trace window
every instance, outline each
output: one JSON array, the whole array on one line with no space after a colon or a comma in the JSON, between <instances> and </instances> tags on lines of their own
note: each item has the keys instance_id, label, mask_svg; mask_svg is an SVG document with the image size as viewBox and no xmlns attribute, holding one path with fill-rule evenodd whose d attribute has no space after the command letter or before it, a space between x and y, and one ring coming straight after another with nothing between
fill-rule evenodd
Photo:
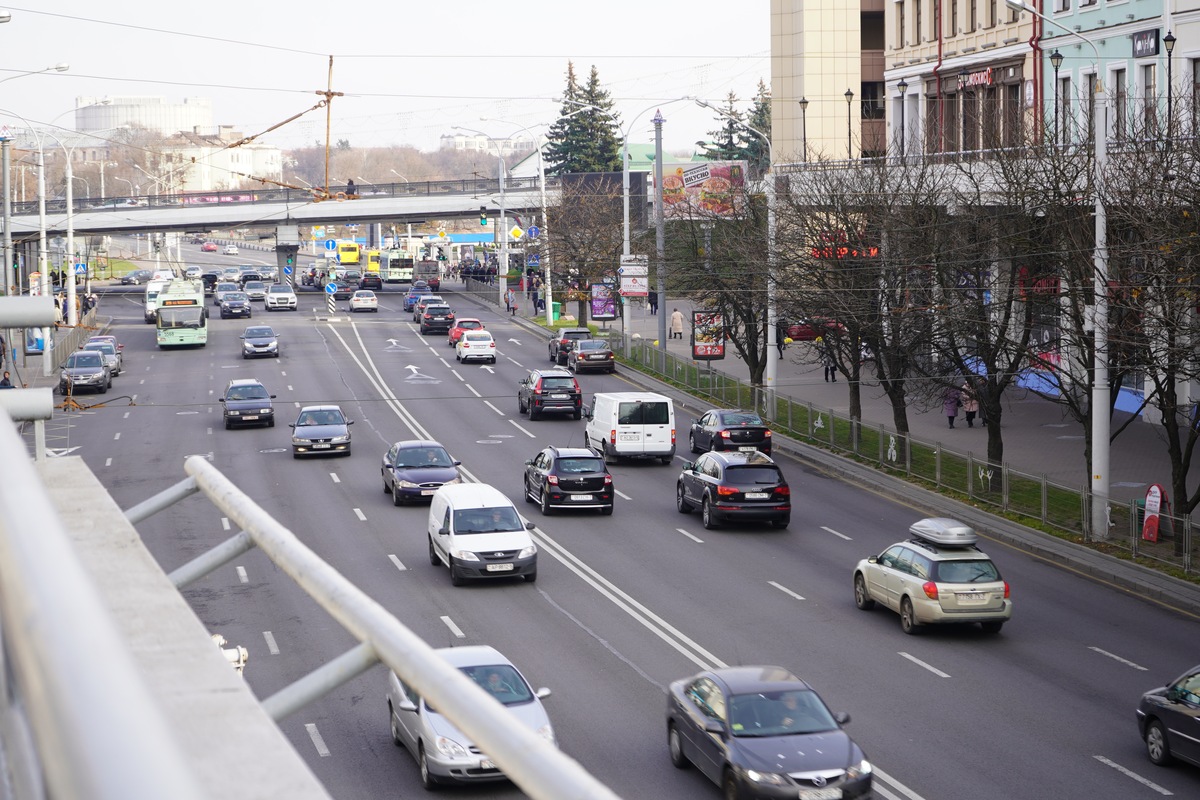
<instances>
[{"instance_id":1,"label":"window","mask_svg":"<svg viewBox=\"0 0 1200 800\"><path fill-rule=\"evenodd\" d=\"M1142 65L1141 72L1143 95L1143 120L1146 130L1146 134L1150 135L1157 130L1158 122L1156 75L1156 66L1152 64Z\"/></svg>"},{"instance_id":2,"label":"window","mask_svg":"<svg viewBox=\"0 0 1200 800\"><path fill-rule=\"evenodd\" d=\"M1124 139L1128 129L1128 100L1126 86L1126 71L1122 69L1113 71L1113 94L1115 99L1114 122L1115 135L1118 140Z\"/></svg>"},{"instance_id":3,"label":"window","mask_svg":"<svg viewBox=\"0 0 1200 800\"><path fill-rule=\"evenodd\" d=\"M948 36L953 38L959 31L959 0L949 0L950 24Z\"/></svg>"},{"instance_id":4,"label":"window","mask_svg":"<svg viewBox=\"0 0 1200 800\"><path fill-rule=\"evenodd\" d=\"M1071 10L1071 0L1055 0L1055 5L1054 10L1057 12L1066 12Z\"/></svg>"},{"instance_id":5,"label":"window","mask_svg":"<svg viewBox=\"0 0 1200 800\"><path fill-rule=\"evenodd\" d=\"M863 119L883 119L885 115L884 98L884 82L863 82L860 87L861 97L861 115Z\"/></svg>"},{"instance_id":6,"label":"window","mask_svg":"<svg viewBox=\"0 0 1200 800\"><path fill-rule=\"evenodd\" d=\"M1072 90L1071 79L1069 77L1060 79L1058 99L1059 104L1057 141L1064 144L1074 140L1070 134L1073 111L1073 107L1071 94Z\"/></svg>"},{"instance_id":7,"label":"window","mask_svg":"<svg viewBox=\"0 0 1200 800\"><path fill-rule=\"evenodd\" d=\"M1097 4L1097 0L1081 0L1080 7L1083 8L1093 6Z\"/></svg>"},{"instance_id":8,"label":"window","mask_svg":"<svg viewBox=\"0 0 1200 800\"><path fill-rule=\"evenodd\" d=\"M999 146L1000 138L998 94L998 87L992 86L984 89L979 116L984 149L991 150Z\"/></svg>"},{"instance_id":9,"label":"window","mask_svg":"<svg viewBox=\"0 0 1200 800\"><path fill-rule=\"evenodd\" d=\"M915 44L919 44L923 41L922 30L922 12L924 0L915 0L915 27L913 40Z\"/></svg>"},{"instance_id":10,"label":"window","mask_svg":"<svg viewBox=\"0 0 1200 800\"><path fill-rule=\"evenodd\" d=\"M979 150L979 121L977 104L978 100L976 92L960 91L962 106L962 151Z\"/></svg>"},{"instance_id":11,"label":"window","mask_svg":"<svg viewBox=\"0 0 1200 800\"><path fill-rule=\"evenodd\" d=\"M987 27L991 28L996 26L998 22L998 4L999 0L987 0L988 4L988 18Z\"/></svg>"},{"instance_id":12,"label":"window","mask_svg":"<svg viewBox=\"0 0 1200 800\"><path fill-rule=\"evenodd\" d=\"M977 30L978 26L978 6L979 0L967 0L969 4L968 9L968 31L973 32Z\"/></svg>"},{"instance_id":13,"label":"window","mask_svg":"<svg viewBox=\"0 0 1200 800\"><path fill-rule=\"evenodd\" d=\"M896 41L895 48L900 49L905 48L906 5L905 0L899 0L896 4L897 15L896 36Z\"/></svg>"},{"instance_id":14,"label":"window","mask_svg":"<svg viewBox=\"0 0 1200 800\"><path fill-rule=\"evenodd\" d=\"M1014 147L1019 145L1022 137L1022 107L1021 88L1020 84L1006 84L1003 89L1004 93L1004 141L1006 147Z\"/></svg>"},{"instance_id":15,"label":"window","mask_svg":"<svg viewBox=\"0 0 1200 800\"><path fill-rule=\"evenodd\" d=\"M1191 61L1193 87L1192 98L1192 112L1193 130L1200 126L1200 59Z\"/></svg>"}]
</instances>

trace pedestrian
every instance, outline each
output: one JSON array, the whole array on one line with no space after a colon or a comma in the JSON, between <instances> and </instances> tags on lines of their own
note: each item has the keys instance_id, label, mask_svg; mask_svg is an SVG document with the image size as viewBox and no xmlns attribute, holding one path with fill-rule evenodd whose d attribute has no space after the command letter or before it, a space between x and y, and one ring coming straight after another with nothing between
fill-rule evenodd
<instances>
[{"instance_id":1,"label":"pedestrian","mask_svg":"<svg viewBox=\"0 0 1200 800\"><path fill-rule=\"evenodd\" d=\"M515 299L515 294L512 289L508 289L504 296L506 313L510 313Z\"/></svg>"},{"instance_id":2,"label":"pedestrian","mask_svg":"<svg viewBox=\"0 0 1200 800\"><path fill-rule=\"evenodd\" d=\"M677 307L671 313L670 322L669 339L674 338L683 339L684 317Z\"/></svg>"},{"instance_id":3,"label":"pedestrian","mask_svg":"<svg viewBox=\"0 0 1200 800\"><path fill-rule=\"evenodd\" d=\"M519 306L519 296L514 294L511 300L510 309L510 313L513 317L517 314Z\"/></svg>"},{"instance_id":4,"label":"pedestrian","mask_svg":"<svg viewBox=\"0 0 1200 800\"><path fill-rule=\"evenodd\" d=\"M979 403L977 397L971 387L970 380L961 386L962 398L962 408L964 412L966 422L969 428L973 428L975 418L979 410Z\"/></svg>"},{"instance_id":5,"label":"pedestrian","mask_svg":"<svg viewBox=\"0 0 1200 800\"><path fill-rule=\"evenodd\" d=\"M787 327L785 321L781 319L776 323L776 343L779 359L783 358L786 341Z\"/></svg>"},{"instance_id":6,"label":"pedestrian","mask_svg":"<svg viewBox=\"0 0 1200 800\"><path fill-rule=\"evenodd\" d=\"M943 397L943 412L946 416L948 420L948 425L952 430L955 426L955 420L958 414L958 410L962 406L961 393L959 389L951 386L944 388Z\"/></svg>"},{"instance_id":7,"label":"pedestrian","mask_svg":"<svg viewBox=\"0 0 1200 800\"><path fill-rule=\"evenodd\" d=\"M656 315L658 306L658 297L656 292L650 292L648 295L648 303L651 315Z\"/></svg>"},{"instance_id":8,"label":"pedestrian","mask_svg":"<svg viewBox=\"0 0 1200 800\"><path fill-rule=\"evenodd\" d=\"M0 379L0 390L5 389L11 389L15 388L11 381L10 374L8 371L4 371L2 379Z\"/></svg>"},{"instance_id":9,"label":"pedestrian","mask_svg":"<svg viewBox=\"0 0 1200 800\"><path fill-rule=\"evenodd\" d=\"M3 334L0 334L0 366L3 366L6 362L8 358L8 354L7 343Z\"/></svg>"},{"instance_id":10,"label":"pedestrian","mask_svg":"<svg viewBox=\"0 0 1200 800\"><path fill-rule=\"evenodd\" d=\"M347 183L345 193L348 197L352 197L357 195L357 188L353 180L354 179L349 179Z\"/></svg>"},{"instance_id":11,"label":"pedestrian","mask_svg":"<svg viewBox=\"0 0 1200 800\"><path fill-rule=\"evenodd\" d=\"M836 361L833 355L831 348L826 347L822 354L822 362L824 374L824 378L826 382L837 382L837 370Z\"/></svg>"}]
</instances>

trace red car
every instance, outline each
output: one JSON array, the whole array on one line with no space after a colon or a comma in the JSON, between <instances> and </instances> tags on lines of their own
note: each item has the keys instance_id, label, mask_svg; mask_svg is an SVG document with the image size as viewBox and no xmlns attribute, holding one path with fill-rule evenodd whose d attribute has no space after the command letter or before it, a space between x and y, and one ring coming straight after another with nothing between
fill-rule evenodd
<instances>
[{"instance_id":1,"label":"red car","mask_svg":"<svg viewBox=\"0 0 1200 800\"><path fill-rule=\"evenodd\" d=\"M448 346L455 347L465 331L470 330L483 330L484 326L481 320L474 318L461 318L448 330Z\"/></svg>"},{"instance_id":2,"label":"red car","mask_svg":"<svg viewBox=\"0 0 1200 800\"><path fill-rule=\"evenodd\" d=\"M787 327L787 336L794 342L813 341L824 335L827 330L837 330L842 328L837 322L825 320L817 321L804 321L792 324Z\"/></svg>"},{"instance_id":3,"label":"red car","mask_svg":"<svg viewBox=\"0 0 1200 800\"><path fill-rule=\"evenodd\" d=\"M217 244L213 242L206 242L202 244L201 249L204 252L217 252L219 248Z\"/></svg>"}]
</instances>

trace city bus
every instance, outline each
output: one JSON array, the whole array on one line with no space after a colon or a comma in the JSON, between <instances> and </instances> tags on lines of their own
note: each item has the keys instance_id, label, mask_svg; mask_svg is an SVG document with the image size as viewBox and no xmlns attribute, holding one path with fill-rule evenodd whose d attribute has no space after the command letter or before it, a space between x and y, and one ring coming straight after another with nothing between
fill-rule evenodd
<instances>
[{"instance_id":1,"label":"city bus","mask_svg":"<svg viewBox=\"0 0 1200 800\"><path fill-rule=\"evenodd\" d=\"M337 241L336 252L336 256L339 264L343 266L356 266L360 263L361 253L361 247L358 243L351 241Z\"/></svg>"},{"instance_id":2,"label":"city bus","mask_svg":"<svg viewBox=\"0 0 1200 800\"><path fill-rule=\"evenodd\" d=\"M380 255L380 271L383 280L388 283L411 283L413 278L414 260L406 250L398 249L384 250Z\"/></svg>"},{"instance_id":3,"label":"city bus","mask_svg":"<svg viewBox=\"0 0 1200 800\"><path fill-rule=\"evenodd\" d=\"M178 279L173 281L160 292L157 298L156 321L156 339L159 347L204 346L207 341L207 312L202 281Z\"/></svg>"}]
</instances>

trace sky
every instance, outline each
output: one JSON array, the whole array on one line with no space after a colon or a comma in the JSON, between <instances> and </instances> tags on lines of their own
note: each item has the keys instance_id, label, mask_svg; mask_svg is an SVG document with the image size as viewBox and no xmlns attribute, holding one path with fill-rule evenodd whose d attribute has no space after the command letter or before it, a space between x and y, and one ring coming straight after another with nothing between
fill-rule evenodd
<instances>
[{"instance_id":1,"label":"sky","mask_svg":"<svg viewBox=\"0 0 1200 800\"><path fill-rule=\"evenodd\" d=\"M719 126L720 117L690 101L671 102L689 95L722 105L731 90L739 97L738 107L747 111L759 81L770 83L770 1L666 0L528 0L510 4L467 0L434 2L350 0L325 4L254 0L238 3L163 2L159 0L19 0L3 8L12 18L0 27L0 123L23 127L19 118L71 128L77 96L154 96L180 103L186 96L211 99L214 125L230 125L247 135L259 134L314 106L329 83L332 54L332 90L345 93L332 101L331 140L358 146L410 145L428 151L457 125L499 137L521 133L521 125L539 134L557 117L571 60L581 84L596 65L601 85L609 91L631 142L651 142L654 109L662 109L664 149L689 152ZM310 111L259 140L286 149L325 142L326 110ZM65 61L68 71L28 74Z\"/></svg>"}]
</instances>

